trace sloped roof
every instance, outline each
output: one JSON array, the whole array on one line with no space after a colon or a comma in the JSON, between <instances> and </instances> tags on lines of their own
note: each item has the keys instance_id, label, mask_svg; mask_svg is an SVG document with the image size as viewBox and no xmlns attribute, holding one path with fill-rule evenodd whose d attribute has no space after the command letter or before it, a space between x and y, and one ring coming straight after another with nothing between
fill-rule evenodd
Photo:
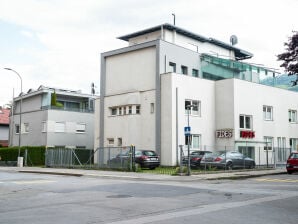
<instances>
[{"instance_id":1,"label":"sloped roof","mask_svg":"<svg viewBox=\"0 0 298 224\"><path fill-rule=\"evenodd\" d=\"M9 119L10 109L0 109L0 124L3 125L9 125Z\"/></svg>"}]
</instances>

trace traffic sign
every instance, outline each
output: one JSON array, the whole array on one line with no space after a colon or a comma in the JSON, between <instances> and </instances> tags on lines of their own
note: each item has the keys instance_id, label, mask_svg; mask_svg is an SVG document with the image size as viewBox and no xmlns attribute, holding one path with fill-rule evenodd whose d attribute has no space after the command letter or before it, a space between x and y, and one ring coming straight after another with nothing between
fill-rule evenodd
<instances>
[{"instance_id":1,"label":"traffic sign","mask_svg":"<svg viewBox=\"0 0 298 224\"><path fill-rule=\"evenodd\" d=\"M185 136L190 136L191 134L191 127L190 126L186 126L185 128L184 126L184 132Z\"/></svg>"}]
</instances>

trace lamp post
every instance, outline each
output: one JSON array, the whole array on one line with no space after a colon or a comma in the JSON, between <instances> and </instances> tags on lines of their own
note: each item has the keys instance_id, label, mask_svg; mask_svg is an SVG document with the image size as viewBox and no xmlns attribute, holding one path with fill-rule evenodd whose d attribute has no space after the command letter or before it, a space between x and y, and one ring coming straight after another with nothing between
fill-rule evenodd
<instances>
[{"instance_id":1,"label":"lamp post","mask_svg":"<svg viewBox=\"0 0 298 224\"><path fill-rule=\"evenodd\" d=\"M191 175L190 164L190 146L191 134L190 130L189 121L190 110L193 106L194 108L194 105L190 104L186 106L187 112L188 110L187 116L188 114L187 118L188 116L187 123L187 127L189 128L189 132L187 136L188 142L187 140L188 152L188 160L187 171L187 175L189 176Z\"/></svg>"},{"instance_id":2,"label":"lamp post","mask_svg":"<svg viewBox=\"0 0 298 224\"><path fill-rule=\"evenodd\" d=\"M18 150L18 158L17 163L18 167L22 167L23 165L23 159L24 158L20 157L21 139L21 133L22 129L21 131L22 114L22 91L23 93L22 86L22 78L20 74L14 70L10 68L3 68L5 69L13 72L20 78L21 84L21 91L20 106L19 123L19 133Z\"/></svg>"}]
</instances>

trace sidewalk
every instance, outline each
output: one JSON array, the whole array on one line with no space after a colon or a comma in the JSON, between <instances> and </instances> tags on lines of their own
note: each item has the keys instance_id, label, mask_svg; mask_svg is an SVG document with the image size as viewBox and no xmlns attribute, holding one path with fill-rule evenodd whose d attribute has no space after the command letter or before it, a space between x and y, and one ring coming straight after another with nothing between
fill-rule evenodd
<instances>
[{"instance_id":1,"label":"sidewalk","mask_svg":"<svg viewBox=\"0 0 298 224\"><path fill-rule=\"evenodd\" d=\"M229 179L236 179L257 177L261 176L279 174L286 174L286 169L282 168L263 170L258 170L240 171L242 170L211 173L206 173L194 174L190 176L175 176L159 174L142 173L128 172L110 171L92 170L72 169L50 168L28 167L0 167L0 172L9 172L32 173L48 174L59 175L65 175L81 177L80 176L94 177L98 177L116 179L138 180L155 181L187 181L206 180Z\"/></svg>"}]
</instances>

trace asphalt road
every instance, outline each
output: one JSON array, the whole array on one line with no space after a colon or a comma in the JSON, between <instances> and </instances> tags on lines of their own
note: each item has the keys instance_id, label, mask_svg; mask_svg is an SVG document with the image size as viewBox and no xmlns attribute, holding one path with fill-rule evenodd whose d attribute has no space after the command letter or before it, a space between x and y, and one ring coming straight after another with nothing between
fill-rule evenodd
<instances>
[{"instance_id":1,"label":"asphalt road","mask_svg":"<svg viewBox=\"0 0 298 224\"><path fill-rule=\"evenodd\" d=\"M153 224L198 223L219 223L223 224L239 223L243 224L260 223L278 224L276 223L296 224L298 219L298 174L267 176L249 179L231 180L193 181L189 182L169 181L153 181L131 180L83 176L79 177L9 172L0 172L0 223L7 224L13 223L17 224L21 223L40 224L46 223L57 224L64 223L78 224L109 223L122 224L126 223L132 224L149 223Z\"/></svg>"}]
</instances>

